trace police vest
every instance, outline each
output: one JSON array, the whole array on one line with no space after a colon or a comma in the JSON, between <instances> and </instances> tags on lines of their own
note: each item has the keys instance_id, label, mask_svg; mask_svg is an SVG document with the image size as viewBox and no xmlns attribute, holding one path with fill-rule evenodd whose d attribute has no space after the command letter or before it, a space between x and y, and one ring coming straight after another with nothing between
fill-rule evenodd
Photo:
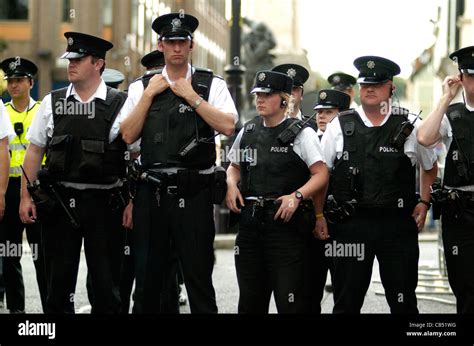
<instances>
[{"instance_id":1,"label":"police vest","mask_svg":"<svg viewBox=\"0 0 474 346\"><path fill-rule=\"evenodd\" d=\"M469 185L474 185L474 113L467 110L463 103L457 103L449 106L446 114L453 131L453 139L446 156L444 179L444 184L450 187L457 187Z\"/></svg>"},{"instance_id":2,"label":"police vest","mask_svg":"<svg viewBox=\"0 0 474 346\"><path fill-rule=\"evenodd\" d=\"M214 135L214 129L209 126L193 109L184 99L174 94L171 89L167 89L153 99L144 124L141 136L141 163L146 167L158 164L162 167L174 167L194 169L206 169L214 165L216 158ZM210 88L214 75L211 70L196 69L192 77L192 86L198 95L207 101L209 97ZM183 155L183 150L192 140L197 140L197 147ZM144 88L148 86L149 78L142 78Z\"/></svg>"},{"instance_id":3,"label":"police vest","mask_svg":"<svg viewBox=\"0 0 474 346\"><path fill-rule=\"evenodd\" d=\"M15 127L15 123L21 123L24 131L18 136L17 134L9 144L10 156L11 154L9 177L21 177L22 172L20 167L23 163L26 151L29 141L25 137L35 115L40 105L41 101L36 101L36 103L30 108L23 112L18 112L13 106L10 101L4 104L13 127Z\"/></svg>"},{"instance_id":4,"label":"police vest","mask_svg":"<svg viewBox=\"0 0 474 346\"><path fill-rule=\"evenodd\" d=\"M301 120L288 118L276 127L265 127L263 124L263 118L258 116L245 124L243 133L240 144L240 148L238 160L240 165L241 181L240 190L244 197L257 197L274 198L292 193L305 184L310 179L310 171L306 164L293 150L293 141L292 141L283 146L277 137L291 124Z\"/></svg>"},{"instance_id":5,"label":"police vest","mask_svg":"<svg viewBox=\"0 0 474 346\"><path fill-rule=\"evenodd\" d=\"M114 121L126 99L126 94L115 89L107 87L107 95L105 100L95 99L89 103L82 103L76 100L72 95L66 99L67 87L51 93L54 128L53 135L48 144L46 166L52 177L59 181L96 184L110 184L125 175L125 152L127 148L120 135L111 143L109 143L109 134Z\"/></svg>"},{"instance_id":6,"label":"police vest","mask_svg":"<svg viewBox=\"0 0 474 346\"><path fill-rule=\"evenodd\" d=\"M332 189L337 203L347 201L355 198L360 207L395 208L412 208L416 203L416 168L412 164L410 159L403 151L399 151L390 145L391 138L399 131L403 122L407 120L407 116L393 107L392 112L385 124L375 127L367 127L356 111L352 110L341 112L339 117L344 143L342 157L336 160L331 176ZM355 176L353 168L357 168L359 173Z\"/></svg>"}]
</instances>

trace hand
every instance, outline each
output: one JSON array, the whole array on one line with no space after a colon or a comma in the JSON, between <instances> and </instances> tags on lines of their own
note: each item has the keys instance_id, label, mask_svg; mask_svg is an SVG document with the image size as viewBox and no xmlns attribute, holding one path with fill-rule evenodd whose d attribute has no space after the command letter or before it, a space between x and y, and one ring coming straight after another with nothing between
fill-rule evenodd
<instances>
[{"instance_id":1,"label":"hand","mask_svg":"<svg viewBox=\"0 0 474 346\"><path fill-rule=\"evenodd\" d=\"M133 229L133 203L131 200L125 208L123 212L122 224L124 228L129 229Z\"/></svg>"},{"instance_id":2,"label":"hand","mask_svg":"<svg viewBox=\"0 0 474 346\"><path fill-rule=\"evenodd\" d=\"M30 197L23 197L25 198L21 198L19 209L20 218L23 223L26 224L31 224L36 222L37 216L36 207Z\"/></svg>"},{"instance_id":3,"label":"hand","mask_svg":"<svg viewBox=\"0 0 474 346\"><path fill-rule=\"evenodd\" d=\"M0 221L2 220L4 215L5 209L5 197L6 196L2 195L0 197Z\"/></svg>"},{"instance_id":4,"label":"hand","mask_svg":"<svg viewBox=\"0 0 474 346\"><path fill-rule=\"evenodd\" d=\"M171 85L171 89L175 95L184 99L190 104L194 104L194 100L195 102L199 97L193 89L190 80L184 79L185 78L181 78L172 83Z\"/></svg>"},{"instance_id":5,"label":"hand","mask_svg":"<svg viewBox=\"0 0 474 346\"><path fill-rule=\"evenodd\" d=\"M241 209L239 207L238 209L237 200L239 201L241 206L244 206L244 200L236 184L228 183L228 187L225 199L226 200L226 204L229 209L235 213L241 213Z\"/></svg>"},{"instance_id":6,"label":"hand","mask_svg":"<svg viewBox=\"0 0 474 346\"><path fill-rule=\"evenodd\" d=\"M418 232L422 232L425 222L428 209L426 205L422 203L418 203L415 207L413 211L412 216L414 219L416 223L418 228Z\"/></svg>"},{"instance_id":7,"label":"hand","mask_svg":"<svg viewBox=\"0 0 474 346\"><path fill-rule=\"evenodd\" d=\"M316 220L316 225L314 230L313 231L313 235L318 239L322 240L326 240L330 237L328 231L327 223L325 218L323 217Z\"/></svg>"},{"instance_id":8,"label":"hand","mask_svg":"<svg viewBox=\"0 0 474 346\"><path fill-rule=\"evenodd\" d=\"M153 97L161 93L165 90L170 86L166 79L163 75L159 74L155 74L149 81L149 83L146 89L146 91L150 93L151 97Z\"/></svg>"},{"instance_id":9,"label":"hand","mask_svg":"<svg viewBox=\"0 0 474 346\"><path fill-rule=\"evenodd\" d=\"M462 85L459 76L449 76L444 79L442 86L443 88L443 95L448 96L452 101L457 94Z\"/></svg>"},{"instance_id":10,"label":"hand","mask_svg":"<svg viewBox=\"0 0 474 346\"><path fill-rule=\"evenodd\" d=\"M292 216L295 212L299 205L300 201L294 194L290 194L292 195L286 195L280 197L276 200L281 202L280 208L279 208L274 217L274 220L276 220L280 217L285 220L284 221L284 222L288 222L291 218Z\"/></svg>"}]
</instances>

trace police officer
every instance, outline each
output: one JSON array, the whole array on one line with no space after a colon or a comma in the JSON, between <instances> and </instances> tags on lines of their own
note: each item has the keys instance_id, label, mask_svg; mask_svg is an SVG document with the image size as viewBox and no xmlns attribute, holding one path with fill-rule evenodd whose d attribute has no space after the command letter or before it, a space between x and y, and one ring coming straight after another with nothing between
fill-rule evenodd
<instances>
[{"instance_id":1,"label":"police officer","mask_svg":"<svg viewBox=\"0 0 474 346\"><path fill-rule=\"evenodd\" d=\"M158 50L155 50L143 56L141 60L141 64L144 66L147 71L158 69L162 69L164 67L165 63L163 52L162 52Z\"/></svg>"},{"instance_id":2,"label":"police officer","mask_svg":"<svg viewBox=\"0 0 474 346\"><path fill-rule=\"evenodd\" d=\"M269 299L273 291L277 308L279 313L296 313L305 312L308 308L305 289L306 252L307 240L315 225L314 220L305 225L300 222L307 216L314 215L314 207L309 207L304 214L303 209L316 191L326 187L328 176L318 139L313 129L304 127L294 136L287 140L280 141L288 127L300 121L285 116L290 102L290 96L293 86L292 80L288 75L272 71L259 71L256 76L256 84L252 91L256 96L256 109L260 116L248 122L239 133L233 145L230 156L231 164L228 169L228 189L226 197L227 206L235 213L242 213L236 243L235 262L240 293L238 309L239 313L268 313Z\"/></svg>"},{"instance_id":3,"label":"police officer","mask_svg":"<svg viewBox=\"0 0 474 346\"><path fill-rule=\"evenodd\" d=\"M105 68L102 77L106 85L112 88L118 89L119 85L124 81L125 77L123 73L115 69Z\"/></svg>"},{"instance_id":4,"label":"police officer","mask_svg":"<svg viewBox=\"0 0 474 346\"><path fill-rule=\"evenodd\" d=\"M292 108L289 108L291 118L292 117L301 120L303 116L301 112L301 103L303 99L304 89L304 83L309 79L309 73L307 69L300 65L296 64L282 64L274 67L272 71L283 73L289 75L293 80L293 88L291 94L293 98L293 104Z\"/></svg>"},{"instance_id":5,"label":"police officer","mask_svg":"<svg viewBox=\"0 0 474 346\"><path fill-rule=\"evenodd\" d=\"M474 131L474 45L457 50L451 54L450 58L458 64L459 74L446 77L443 83L443 94L437 106L424 121L418 131L418 141L429 148L442 141L447 149L443 184L445 190L451 190L449 199L442 207L442 234L449 281L450 285L457 300L457 313L474 313L474 235L473 231L474 217ZM462 87L465 102L450 104Z\"/></svg>"},{"instance_id":6,"label":"police officer","mask_svg":"<svg viewBox=\"0 0 474 346\"><path fill-rule=\"evenodd\" d=\"M94 294L93 313L117 313L121 310L118 286L122 253L123 235L121 231L122 213L124 204L119 192L124 174L126 145L119 134L117 116L126 98L125 94L106 86L101 76L104 69L106 52L113 47L111 43L98 37L78 32L66 32L67 48L61 58L69 60L68 70L69 86L52 92L45 97L27 135L30 142L24 162L26 172L31 182L38 176L42 186L57 203L53 210L47 210L54 218L43 213L44 244L47 261L48 295L47 304L48 313L74 313L74 296L82 243L84 238L84 249ZM23 178L20 215L24 223L31 224L36 222L38 208L33 203ZM39 172L41 159L47 149L46 171Z\"/></svg>"},{"instance_id":7,"label":"police officer","mask_svg":"<svg viewBox=\"0 0 474 346\"><path fill-rule=\"evenodd\" d=\"M23 231L26 227L27 240L34 252L33 260L36 272L36 277L39 289L43 311L46 311L47 288L43 248L41 238L41 227L39 223L25 226L20 219L18 212L20 201L20 192L22 172L20 166L23 162L28 142L25 138L27 130L30 126L41 103L31 98L30 93L34 83L33 79L37 72L37 66L29 60L19 57L13 57L4 60L0 64L5 73L5 79L7 79L7 89L12 100L5 105L16 135L9 146L11 152L9 185L6 196L7 206L4 219L0 226L2 242L6 244L14 244L18 249L22 248ZM25 296L21 262L22 251L18 251L18 255L5 257L3 270L6 287L7 304L10 312L16 313L25 312Z\"/></svg>"},{"instance_id":8,"label":"police officer","mask_svg":"<svg viewBox=\"0 0 474 346\"><path fill-rule=\"evenodd\" d=\"M212 284L214 227L213 210L214 165L216 158L214 139L215 131L228 135L232 135L237 117L237 112L225 82L210 71L193 69L189 62L194 43L192 34L200 23L196 17L187 14L171 13L157 18L152 25L153 30L159 34L158 49L164 53L166 65L162 72L147 80L140 80L130 85L128 98L124 108L125 114L130 113L121 124L123 138L129 144L141 137L141 162L149 180L138 185L134 203L134 243L136 252L136 282L134 312L159 312L163 279L169 265L170 239L174 242L177 248L192 313L217 313L214 288Z\"/></svg>"},{"instance_id":9,"label":"police officer","mask_svg":"<svg viewBox=\"0 0 474 346\"><path fill-rule=\"evenodd\" d=\"M5 209L5 195L7 190L9 173L10 162L10 158L8 145L9 141L14 138L15 134L2 100L0 98L0 222L3 218ZM0 258L0 285L3 281L3 258ZM5 291L4 282L3 284L3 294L1 290L0 291L1 304L3 308L4 289Z\"/></svg>"},{"instance_id":10,"label":"police officer","mask_svg":"<svg viewBox=\"0 0 474 346\"><path fill-rule=\"evenodd\" d=\"M350 108L357 108L358 106L354 99L356 95L355 86L357 82L355 77L345 73L341 72L335 72L329 76L327 80L331 84L331 89L344 92L344 93L348 94L351 98Z\"/></svg>"},{"instance_id":11,"label":"police officer","mask_svg":"<svg viewBox=\"0 0 474 346\"><path fill-rule=\"evenodd\" d=\"M335 202L334 209L339 217L332 228L333 241L326 255L333 255L335 267L333 282L336 300L333 313L359 313L370 283L374 257L378 259L381 278L391 313L418 313L415 291L417 285L419 252L417 234L423 228L429 204L430 186L436 177L437 170L435 153L417 144L415 130L411 131L416 118L403 109L391 106L390 99L394 89L393 77L401 71L397 64L385 58L373 56L362 56L353 62L359 73L361 104L357 109L340 113L327 127L322 140L323 149L328 167L332 169L331 180ZM416 164L420 165L420 200L416 196ZM327 232L321 238L328 238Z\"/></svg>"},{"instance_id":12,"label":"police officer","mask_svg":"<svg viewBox=\"0 0 474 346\"><path fill-rule=\"evenodd\" d=\"M331 239L318 239L319 233L314 231L314 237L310 237L309 242L309 287L311 312L321 314L321 302L323 297L325 285L327 280L327 274L329 269L331 280L334 275L334 267L332 257L325 255L326 245L330 243ZM318 138L321 139L328 123L341 111L348 110L350 103L350 96L343 92L335 90L324 89L319 91L318 95L318 99L314 109L317 113L316 117ZM329 184L326 195L331 195L331 184ZM327 284L326 289L332 291L332 286Z\"/></svg>"}]
</instances>

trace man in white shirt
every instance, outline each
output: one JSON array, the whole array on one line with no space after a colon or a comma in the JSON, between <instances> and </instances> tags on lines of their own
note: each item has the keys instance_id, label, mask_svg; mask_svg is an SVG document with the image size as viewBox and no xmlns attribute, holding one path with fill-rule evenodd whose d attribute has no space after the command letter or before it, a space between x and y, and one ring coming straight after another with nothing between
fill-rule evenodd
<instances>
[{"instance_id":1,"label":"man in white shirt","mask_svg":"<svg viewBox=\"0 0 474 346\"><path fill-rule=\"evenodd\" d=\"M461 48L451 54L450 58L458 64L459 75L446 77L443 83L443 94L437 106L428 116L418 130L418 139L421 144L432 148L441 141L447 148L443 185L447 198L441 205L442 219L442 234L449 281L457 300L457 313L474 313L474 234L473 230L474 220L474 57L474 46ZM465 103L450 104L462 87Z\"/></svg>"},{"instance_id":2,"label":"man in white shirt","mask_svg":"<svg viewBox=\"0 0 474 346\"><path fill-rule=\"evenodd\" d=\"M418 145L415 131L411 131L415 118L402 108L392 107L390 102L394 88L393 77L401 72L396 63L382 57L364 56L355 60L354 65L360 72L358 82L360 86L361 106L354 111L348 111L332 120L322 138L322 145L328 168L332 170L331 181L335 202L326 215L334 222L333 229L334 233L332 245L327 252L334 257L335 271L333 282L336 300L333 313L359 313L370 283L374 257L376 256L380 265L380 273L387 300L392 313L418 313L415 291L417 284L419 252L417 234L423 229L430 198L430 186L436 177L437 169L435 152ZM416 164L420 164L420 200L416 196ZM329 238L323 235L322 239Z\"/></svg>"}]
</instances>

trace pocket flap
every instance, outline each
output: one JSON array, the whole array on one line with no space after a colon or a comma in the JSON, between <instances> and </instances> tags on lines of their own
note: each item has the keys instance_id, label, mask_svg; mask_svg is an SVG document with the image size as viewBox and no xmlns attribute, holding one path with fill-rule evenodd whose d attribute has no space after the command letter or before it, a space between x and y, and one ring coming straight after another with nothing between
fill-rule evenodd
<instances>
[{"instance_id":1,"label":"pocket flap","mask_svg":"<svg viewBox=\"0 0 474 346\"><path fill-rule=\"evenodd\" d=\"M103 141L91 140L81 140L81 145L83 150L86 151L96 153L104 153L104 143Z\"/></svg>"},{"instance_id":2,"label":"pocket flap","mask_svg":"<svg viewBox=\"0 0 474 346\"><path fill-rule=\"evenodd\" d=\"M70 135L63 135L59 136L56 136L52 137L50 142L50 146L57 146L61 144L65 144L69 142Z\"/></svg>"}]
</instances>

